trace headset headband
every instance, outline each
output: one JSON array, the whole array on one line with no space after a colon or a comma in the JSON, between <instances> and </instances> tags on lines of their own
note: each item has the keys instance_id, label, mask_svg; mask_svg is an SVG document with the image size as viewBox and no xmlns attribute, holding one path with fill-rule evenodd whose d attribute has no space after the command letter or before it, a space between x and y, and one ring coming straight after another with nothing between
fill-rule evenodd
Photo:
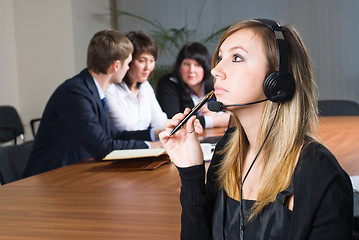
<instances>
[{"instance_id":1,"label":"headset headband","mask_svg":"<svg viewBox=\"0 0 359 240\"><path fill-rule=\"evenodd\" d=\"M260 22L269 28L275 35L277 43L278 49L278 71L281 72L288 72L288 61L289 63L288 48L287 43L284 37L283 33L283 29L281 25L277 22L273 20L267 19L254 19Z\"/></svg>"}]
</instances>

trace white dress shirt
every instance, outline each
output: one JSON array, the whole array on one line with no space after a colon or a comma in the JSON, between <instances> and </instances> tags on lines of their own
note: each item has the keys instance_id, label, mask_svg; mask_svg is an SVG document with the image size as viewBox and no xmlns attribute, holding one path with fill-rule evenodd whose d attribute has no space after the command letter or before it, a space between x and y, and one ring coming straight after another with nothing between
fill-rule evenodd
<instances>
[{"instance_id":1,"label":"white dress shirt","mask_svg":"<svg viewBox=\"0 0 359 240\"><path fill-rule=\"evenodd\" d=\"M167 115L162 110L157 100L153 89L147 80L139 86L138 96L135 96L128 87L124 81L119 84L112 84L105 93L107 99L109 116L114 125L121 130L145 130L150 126L154 129L163 129L165 121L167 120Z\"/></svg>"}]
</instances>

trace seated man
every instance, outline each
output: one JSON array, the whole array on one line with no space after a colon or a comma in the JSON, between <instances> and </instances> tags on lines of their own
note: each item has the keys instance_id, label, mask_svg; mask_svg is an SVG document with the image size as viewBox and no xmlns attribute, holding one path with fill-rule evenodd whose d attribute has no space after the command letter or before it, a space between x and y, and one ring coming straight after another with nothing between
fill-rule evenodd
<instances>
[{"instance_id":1,"label":"seated man","mask_svg":"<svg viewBox=\"0 0 359 240\"><path fill-rule=\"evenodd\" d=\"M111 30L97 32L91 40L88 48L87 63L87 68L77 75L61 84L55 91L46 105L29 160L23 176L26 177L60 167L92 158L99 160L115 149L123 149L144 148L160 146L160 143L144 142L151 139L149 130L137 131L119 131L112 126L107 115L107 107L104 93L110 84L121 82L129 67L128 65L132 58L133 45L124 35L117 31Z\"/></svg>"}]
</instances>

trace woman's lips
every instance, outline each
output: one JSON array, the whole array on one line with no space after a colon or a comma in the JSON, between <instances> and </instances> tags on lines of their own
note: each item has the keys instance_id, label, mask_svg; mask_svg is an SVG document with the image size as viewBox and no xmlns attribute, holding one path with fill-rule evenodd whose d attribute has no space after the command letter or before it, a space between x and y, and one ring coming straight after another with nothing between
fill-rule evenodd
<instances>
[{"instance_id":1,"label":"woman's lips","mask_svg":"<svg viewBox=\"0 0 359 240\"><path fill-rule=\"evenodd\" d=\"M214 90L215 88L215 94L218 95L216 94L221 94L226 92L228 91L223 88L219 87L215 87Z\"/></svg>"},{"instance_id":2,"label":"woman's lips","mask_svg":"<svg viewBox=\"0 0 359 240\"><path fill-rule=\"evenodd\" d=\"M148 77L149 75L149 73L142 73L143 78L144 77Z\"/></svg>"}]
</instances>

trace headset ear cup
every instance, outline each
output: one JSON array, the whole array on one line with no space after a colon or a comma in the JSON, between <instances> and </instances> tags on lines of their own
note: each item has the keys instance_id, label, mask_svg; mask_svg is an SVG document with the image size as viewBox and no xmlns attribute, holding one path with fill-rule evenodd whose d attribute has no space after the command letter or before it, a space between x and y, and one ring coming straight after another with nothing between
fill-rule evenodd
<instances>
[{"instance_id":1,"label":"headset ear cup","mask_svg":"<svg viewBox=\"0 0 359 240\"><path fill-rule=\"evenodd\" d=\"M291 100L294 94L295 90L295 83L293 78L290 74L283 72L275 71L268 75L263 84L263 90L266 97L270 100L275 102L280 101L278 102L283 102ZM277 96L280 92L283 96L279 97L277 97Z\"/></svg>"}]
</instances>

